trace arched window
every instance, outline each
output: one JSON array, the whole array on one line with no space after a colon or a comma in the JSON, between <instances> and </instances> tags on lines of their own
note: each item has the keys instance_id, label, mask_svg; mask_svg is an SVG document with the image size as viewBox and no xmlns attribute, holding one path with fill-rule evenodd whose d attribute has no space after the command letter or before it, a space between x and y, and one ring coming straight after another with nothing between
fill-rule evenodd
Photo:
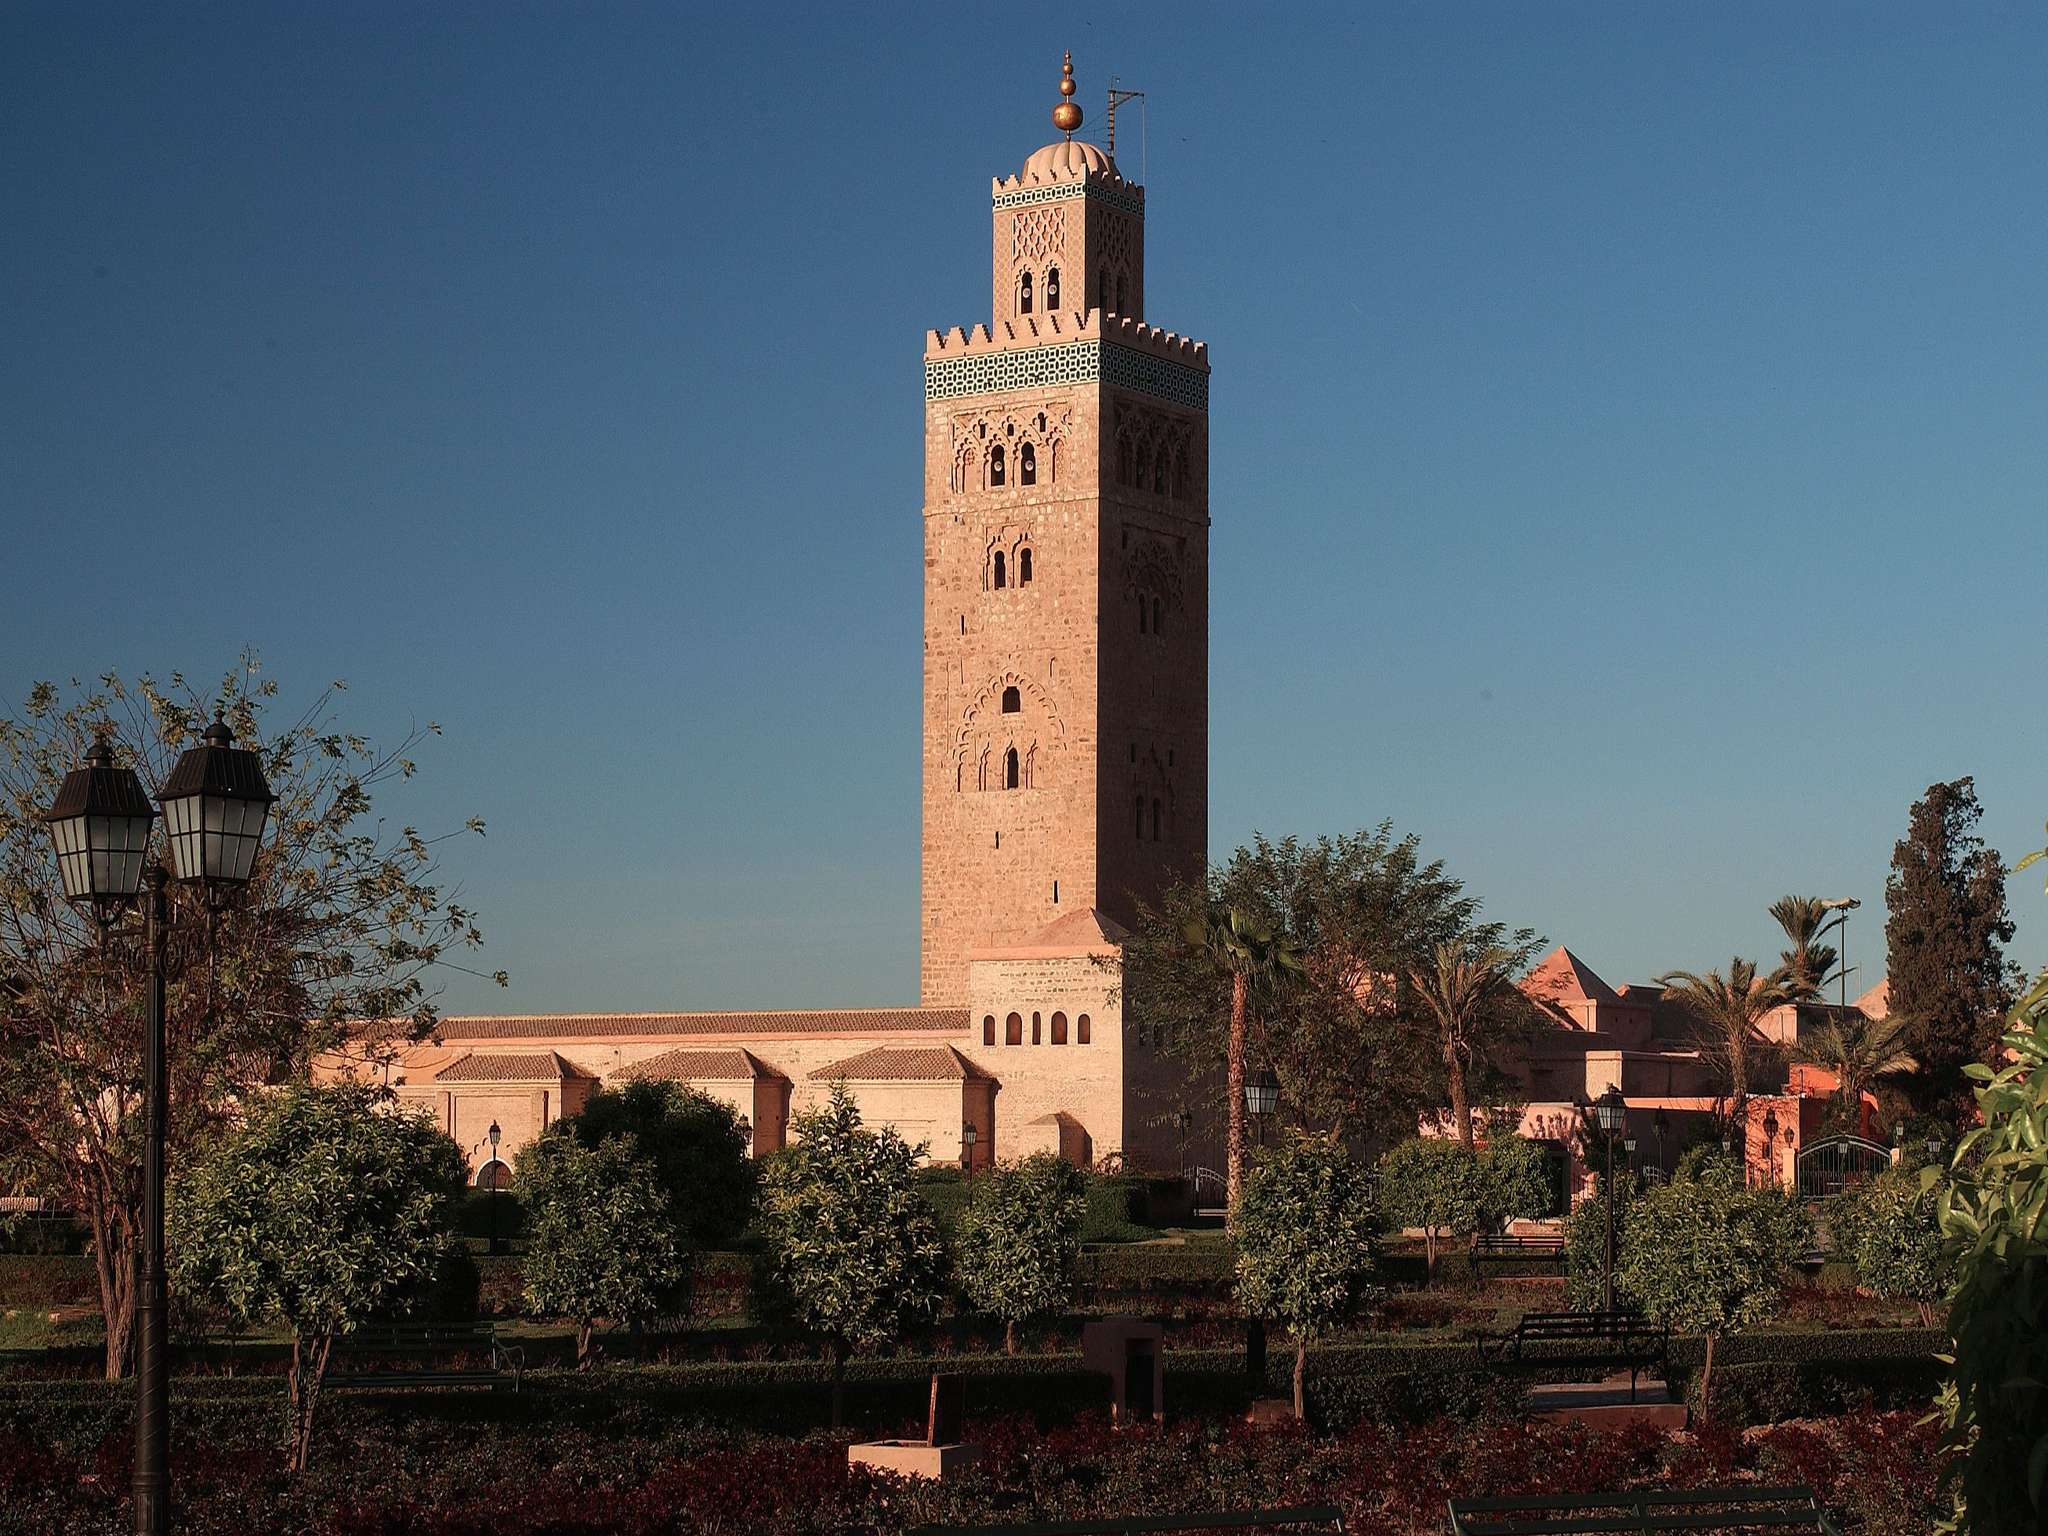
<instances>
[{"instance_id":1,"label":"arched window","mask_svg":"<svg viewBox=\"0 0 2048 1536\"><path fill-rule=\"evenodd\" d=\"M1059 269L1055 266L1049 267L1045 276L1044 291L1045 308L1049 312L1056 310L1060 302L1060 278Z\"/></svg>"},{"instance_id":2,"label":"arched window","mask_svg":"<svg viewBox=\"0 0 2048 1536\"><path fill-rule=\"evenodd\" d=\"M1109 272L1106 268L1099 271L1098 296L1098 309L1106 312L1110 309L1111 289L1111 281Z\"/></svg>"},{"instance_id":3,"label":"arched window","mask_svg":"<svg viewBox=\"0 0 2048 1536\"><path fill-rule=\"evenodd\" d=\"M495 1156L480 1168L475 1179L475 1187L486 1190L509 1189L512 1183L511 1167Z\"/></svg>"},{"instance_id":4,"label":"arched window","mask_svg":"<svg viewBox=\"0 0 2048 1536\"><path fill-rule=\"evenodd\" d=\"M1006 555L999 551L994 554L993 561L993 586L997 589L1004 589L1007 583Z\"/></svg>"},{"instance_id":5,"label":"arched window","mask_svg":"<svg viewBox=\"0 0 2048 1536\"><path fill-rule=\"evenodd\" d=\"M1152 801L1151 809L1152 817L1152 840L1157 841L1160 837L1162 814L1162 803L1156 796Z\"/></svg>"},{"instance_id":6,"label":"arched window","mask_svg":"<svg viewBox=\"0 0 2048 1536\"><path fill-rule=\"evenodd\" d=\"M1170 476L1170 460L1167 448L1162 444L1158 450L1154 462L1153 489L1155 493L1163 495L1168 492Z\"/></svg>"},{"instance_id":7,"label":"arched window","mask_svg":"<svg viewBox=\"0 0 2048 1536\"><path fill-rule=\"evenodd\" d=\"M1020 769L1018 751L1013 747L1006 751L1004 772L1006 789L1018 789L1020 782Z\"/></svg>"},{"instance_id":8,"label":"arched window","mask_svg":"<svg viewBox=\"0 0 2048 1536\"><path fill-rule=\"evenodd\" d=\"M1136 798L1134 804L1134 838L1142 841L1144 834L1144 799L1142 795Z\"/></svg>"},{"instance_id":9,"label":"arched window","mask_svg":"<svg viewBox=\"0 0 2048 1536\"><path fill-rule=\"evenodd\" d=\"M1034 1012L1032 1016L1031 1037L1031 1042L1034 1046L1042 1044L1042 1025L1040 1013Z\"/></svg>"},{"instance_id":10,"label":"arched window","mask_svg":"<svg viewBox=\"0 0 2048 1536\"><path fill-rule=\"evenodd\" d=\"M1068 1042L1068 1022L1065 1013L1056 1011L1051 1015L1051 1043L1056 1046L1065 1046Z\"/></svg>"},{"instance_id":11,"label":"arched window","mask_svg":"<svg viewBox=\"0 0 2048 1536\"><path fill-rule=\"evenodd\" d=\"M995 1017L991 1014L984 1017L982 1029L982 1039L984 1046L993 1047L996 1043L996 1024Z\"/></svg>"},{"instance_id":12,"label":"arched window","mask_svg":"<svg viewBox=\"0 0 2048 1536\"><path fill-rule=\"evenodd\" d=\"M1001 698L1001 712L1006 714L1019 712L1021 708L1021 696L1019 688L1015 686L1008 686L1003 691Z\"/></svg>"},{"instance_id":13,"label":"arched window","mask_svg":"<svg viewBox=\"0 0 2048 1536\"><path fill-rule=\"evenodd\" d=\"M1091 1043L1091 1033L1090 1016L1084 1013L1079 1015L1076 1021L1076 1044L1087 1045Z\"/></svg>"},{"instance_id":14,"label":"arched window","mask_svg":"<svg viewBox=\"0 0 2048 1536\"><path fill-rule=\"evenodd\" d=\"M1019 484L1029 486L1036 484L1036 473L1035 450L1032 444L1026 443L1019 448Z\"/></svg>"},{"instance_id":15,"label":"arched window","mask_svg":"<svg viewBox=\"0 0 2048 1536\"><path fill-rule=\"evenodd\" d=\"M992 487L1002 487L1005 483L1005 452L1003 446L998 444L991 448L989 482Z\"/></svg>"},{"instance_id":16,"label":"arched window","mask_svg":"<svg viewBox=\"0 0 2048 1536\"><path fill-rule=\"evenodd\" d=\"M1151 617L1152 631L1155 635L1163 633L1163 604L1161 599L1154 597L1152 601L1152 608Z\"/></svg>"},{"instance_id":17,"label":"arched window","mask_svg":"<svg viewBox=\"0 0 2048 1536\"><path fill-rule=\"evenodd\" d=\"M1013 1012L1007 1016L1005 1023L1005 1044L1014 1046L1023 1044L1023 1026L1021 1016Z\"/></svg>"},{"instance_id":18,"label":"arched window","mask_svg":"<svg viewBox=\"0 0 2048 1536\"><path fill-rule=\"evenodd\" d=\"M1138 599L1138 630L1141 635L1148 633L1148 599L1141 593Z\"/></svg>"},{"instance_id":19,"label":"arched window","mask_svg":"<svg viewBox=\"0 0 2048 1536\"><path fill-rule=\"evenodd\" d=\"M1027 269L1020 274L1018 293L1018 308L1020 314L1031 314L1033 307L1033 282L1031 272Z\"/></svg>"},{"instance_id":20,"label":"arched window","mask_svg":"<svg viewBox=\"0 0 2048 1536\"><path fill-rule=\"evenodd\" d=\"M1018 585L1022 586L1030 584L1033 578L1033 563L1031 550L1027 547L1019 550L1018 567ZM1028 455L1030 450L1027 446L1025 451Z\"/></svg>"}]
</instances>

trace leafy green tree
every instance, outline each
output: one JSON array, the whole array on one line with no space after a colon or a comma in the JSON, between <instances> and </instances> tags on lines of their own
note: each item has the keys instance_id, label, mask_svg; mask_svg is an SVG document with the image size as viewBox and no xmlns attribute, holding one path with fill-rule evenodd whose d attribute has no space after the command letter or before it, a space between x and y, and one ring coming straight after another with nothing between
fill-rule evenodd
<instances>
[{"instance_id":1,"label":"leafy green tree","mask_svg":"<svg viewBox=\"0 0 2048 1536\"><path fill-rule=\"evenodd\" d=\"M1242 1188L1248 1148L1245 1089L1250 1020L1254 1007L1269 1008L1282 992L1287 978L1303 969L1299 952L1292 939L1238 905L1218 905L1185 925L1184 936L1189 949L1218 976L1227 979L1229 990L1229 1022L1226 1040L1226 1207L1234 1208Z\"/></svg>"},{"instance_id":2,"label":"leafy green tree","mask_svg":"<svg viewBox=\"0 0 2048 1536\"><path fill-rule=\"evenodd\" d=\"M1054 1153L1042 1152L1015 1164L1000 1164L973 1178L954 1253L956 1273L972 1305L1004 1321L1006 1353L1015 1354L1019 1323L1061 1309L1073 1295L1083 1222L1087 1212L1086 1184L1080 1171Z\"/></svg>"},{"instance_id":3,"label":"leafy green tree","mask_svg":"<svg viewBox=\"0 0 2048 1536\"><path fill-rule=\"evenodd\" d=\"M1791 984L1784 969L1760 974L1754 961L1733 957L1725 979L1718 970L1700 974L1679 970L1658 977L1667 999L1693 1017L1704 1057L1715 1066L1728 1091L1731 1117L1739 1124L1757 1065L1775 1049L1759 1028L1766 1013L1793 999Z\"/></svg>"},{"instance_id":4,"label":"leafy green tree","mask_svg":"<svg viewBox=\"0 0 2048 1536\"><path fill-rule=\"evenodd\" d=\"M1577 1204L1565 1225L1566 1299L1571 1310L1597 1311L1605 1300L1606 1238L1606 1190L1604 1166L1597 1170L1589 1193ZM1623 1282L1624 1266L1619 1262L1629 1239L1627 1214L1639 1193L1635 1179L1618 1165L1615 1186L1615 1207L1617 1272L1615 1290L1616 1304L1626 1309L1635 1305Z\"/></svg>"},{"instance_id":5,"label":"leafy green tree","mask_svg":"<svg viewBox=\"0 0 2048 1536\"><path fill-rule=\"evenodd\" d=\"M1438 1055L1447 1087L1451 1124L1458 1140L1469 1149L1475 1144L1474 1119L1469 1086L1475 1073L1505 1046L1528 1035L1536 1019L1531 1005L1514 983L1533 955L1534 939L1503 945L1491 934L1467 934L1433 946L1425 963L1408 970L1411 997L1421 1006L1410 1011L1423 1025L1428 1045Z\"/></svg>"},{"instance_id":6,"label":"leafy green tree","mask_svg":"<svg viewBox=\"0 0 2048 1536\"><path fill-rule=\"evenodd\" d=\"M1970 1115L1965 1065L1990 1059L2014 991L2002 948L2016 932L2007 909L2003 861L1974 831L1982 815L1971 778L1932 785L1912 809L1907 836L1896 845L1886 889L1889 1010L1909 1023L1902 1047L1920 1063L1920 1072L1903 1086L1915 1108L1961 1124Z\"/></svg>"},{"instance_id":7,"label":"leafy green tree","mask_svg":"<svg viewBox=\"0 0 2048 1536\"><path fill-rule=\"evenodd\" d=\"M734 1109L682 1083L660 1080L639 1080L591 1094L581 1111L568 1122L578 1140L590 1149L621 1135L632 1135L639 1157L649 1162L669 1202L671 1223L691 1248L710 1251L734 1244L752 1218L757 1170Z\"/></svg>"},{"instance_id":8,"label":"leafy green tree","mask_svg":"<svg viewBox=\"0 0 2048 1536\"><path fill-rule=\"evenodd\" d=\"M1960 1455L1955 1465L1957 1513L1946 1529L1982 1536L2048 1527L2048 1303L2048 1077L2048 970L2044 972L2014 1009L2002 1046L2009 1055L1999 1071L1974 1063L1963 1070L1979 1084L1974 1097L1984 1123L1961 1139L1951 1166L1952 1185L1938 1197L1941 1222L1957 1267L1948 1327L1955 1341L1951 1382L1943 1394L1947 1444ZM2015 867L2022 869L2044 855L2034 853ZM1929 1169L1921 1175L1932 1184L1940 1175Z\"/></svg>"},{"instance_id":9,"label":"leafy green tree","mask_svg":"<svg viewBox=\"0 0 2048 1536\"><path fill-rule=\"evenodd\" d=\"M1938 1180L1923 1179L1919 1170L1903 1164L1873 1179L1856 1197L1856 1209L1846 1232L1853 1242L1850 1252L1860 1284L1878 1296L1914 1302L1924 1325L1931 1325L1935 1306L1947 1296L1954 1280L1954 1264L1944 1245L1939 1208L1944 1185Z\"/></svg>"},{"instance_id":10,"label":"leafy green tree","mask_svg":"<svg viewBox=\"0 0 2048 1536\"><path fill-rule=\"evenodd\" d=\"M1730 1178L1712 1174L1653 1187L1639 1194L1629 1207L1616 1272L1618 1289L1649 1316L1678 1332L1705 1335L1706 1352L1700 1390L1700 1414L1710 1414L1713 1363L1718 1341L1766 1319L1776 1308L1786 1271L1810 1243L1811 1227L1800 1205L1777 1190L1745 1187Z\"/></svg>"},{"instance_id":11,"label":"leafy green tree","mask_svg":"<svg viewBox=\"0 0 2048 1536\"><path fill-rule=\"evenodd\" d=\"M1876 1018L1830 1014L1803 1031L1791 1049L1795 1059L1823 1068L1837 1077L1838 1089L1829 1102L1829 1120L1834 1125L1855 1134L1860 1129L1863 1096L1882 1082L1899 1079L1917 1070L1917 1061L1904 1049L1910 1022L1897 1013Z\"/></svg>"},{"instance_id":12,"label":"leafy green tree","mask_svg":"<svg viewBox=\"0 0 2048 1536\"><path fill-rule=\"evenodd\" d=\"M1516 1134L1491 1137L1479 1157L1481 1178L1481 1219L1496 1227L1518 1218L1533 1218L1543 1215L1551 1202L1551 1181L1543 1152L1535 1144Z\"/></svg>"},{"instance_id":13,"label":"leafy green tree","mask_svg":"<svg viewBox=\"0 0 2048 1536\"><path fill-rule=\"evenodd\" d=\"M868 1130L843 1084L835 1084L827 1108L795 1119L796 1143L767 1159L762 1175L759 1227L763 1245L762 1293L766 1310L820 1339L828 1349L832 1370L832 1423L842 1423L845 1361L851 1353L877 1349L895 1340L909 1323L934 1317L942 1294L946 1256L930 1209L916 1187L917 1162L924 1149L910 1147L892 1129Z\"/></svg>"},{"instance_id":14,"label":"leafy green tree","mask_svg":"<svg viewBox=\"0 0 2048 1536\"><path fill-rule=\"evenodd\" d=\"M141 1059L149 964L144 949L118 928L110 937L65 902L42 815L67 770L83 762L100 734L152 790L218 713L242 744L257 748L276 801L250 885L225 912L209 913L202 892L173 886L166 997L170 1165L231 1117L237 1096L250 1084L302 1077L312 1057L337 1048L357 1062L384 1060L396 1046L430 1035L435 1021L435 978L482 941L471 912L439 883L437 837L385 823L382 795L415 772L412 757L431 725L383 749L338 724L331 706L339 683L281 725L273 720L277 684L255 676L253 660L204 694L177 675L128 683L109 673L88 686L35 684L17 716L0 720L0 1092L0 1180L76 1210L90 1231L106 1328L106 1375L124 1375L133 1359L136 1254L141 1234Z\"/></svg>"},{"instance_id":15,"label":"leafy green tree","mask_svg":"<svg viewBox=\"0 0 2048 1536\"><path fill-rule=\"evenodd\" d=\"M1824 941L1844 926L1846 914L1819 897L1787 895L1770 905L1769 913L1782 929L1791 947L1781 953L1781 970L1786 977L1788 990L1795 1001L1820 1000L1826 985L1837 978L1838 949Z\"/></svg>"},{"instance_id":16,"label":"leafy green tree","mask_svg":"<svg viewBox=\"0 0 2048 1536\"><path fill-rule=\"evenodd\" d=\"M430 1284L455 1240L450 1228L467 1169L460 1149L426 1117L393 1111L380 1091L362 1085L300 1086L245 1097L243 1123L218 1134L182 1167L170 1190L168 1233L169 1279L190 1298L203 1298L242 1323L278 1321L291 1331L287 1448L293 1471L306 1468L321 1385L335 1340L416 1288Z\"/></svg>"},{"instance_id":17,"label":"leafy green tree","mask_svg":"<svg viewBox=\"0 0 2048 1536\"><path fill-rule=\"evenodd\" d=\"M1304 1386L1306 1350L1312 1339L1353 1317L1375 1294L1372 1284L1380 1222L1369 1177L1342 1146L1323 1138L1297 1138L1256 1162L1230 1224L1237 1250L1236 1279L1240 1307L1247 1315L1275 1320L1286 1328L1295 1345L1293 1408L1296 1419L1305 1417Z\"/></svg>"},{"instance_id":18,"label":"leafy green tree","mask_svg":"<svg viewBox=\"0 0 2048 1536\"><path fill-rule=\"evenodd\" d=\"M1424 1239L1428 1278L1434 1280L1441 1250L1450 1238L1476 1233L1486 1216L1489 1194L1488 1181L1479 1157L1462 1143L1445 1137L1415 1136L1398 1143L1379 1160L1379 1176L1386 1216L1395 1226L1421 1229Z\"/></svg>"},{"instance_id":19,"label":"leafy green tree","mask_svg":"<svg viewBox=\"0 0 2048 1536\"><path fill-rule=\"evenodd\" d=\"M637 1325L653 1315L680 1309L687 1297L690 1254L675 1218L675 1198L662 1183L655 1160L643 1155L631 1131L609 1135L592 1147L584 1143L572 1121L562 1121L520 1151L515 1164L515 1187L527 1212L526 1251L522 1267L527 1307L536 1314L568 1317L576 1324L578 1368L587 1369L593 1363L592 1340L597 1320L608 1319Z\"/></svg>"}]
</instances>

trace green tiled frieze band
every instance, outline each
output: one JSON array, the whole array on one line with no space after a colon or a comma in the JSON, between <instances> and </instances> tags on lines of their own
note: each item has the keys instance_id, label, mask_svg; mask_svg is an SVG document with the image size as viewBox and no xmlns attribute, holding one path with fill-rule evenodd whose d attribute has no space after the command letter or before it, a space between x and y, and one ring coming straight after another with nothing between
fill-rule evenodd
<instances>
[{"instance_id":1,"label":"green tiled frieze band","mask_svg":"<svg viewBox=\"0 0 2048 1536\"><path fill-rule=\"evenodd\" d=\"M1011 351L988 352L925 361L925 399L941 400L1013 389L1096 380L1197 410L1208 409L1208 373L1165 358L1099 341L1079 341Z\"/></svg>"},{"instance_id":2,"label":"green tiled frieze band","mask_svg":"<svg viewBox=\"0 0 2048 1536\"><path fill-rule=\"evenodd\" d=\"M997 210L1034 205L1083 196L1102 202L1108 206L1142 217L1144 210L1144 198L1132 192L1103 183L1076 181L1020 188L996 194L992 206Z\"/></svg>"}]
</instances>

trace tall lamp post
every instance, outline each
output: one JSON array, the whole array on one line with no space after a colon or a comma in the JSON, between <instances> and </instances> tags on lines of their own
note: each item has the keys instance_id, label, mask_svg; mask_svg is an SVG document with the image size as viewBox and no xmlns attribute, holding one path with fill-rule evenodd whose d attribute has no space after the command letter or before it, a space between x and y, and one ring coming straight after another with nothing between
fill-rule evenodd
<instances>
[{"instance_id":1,"label":"tall lamp post","mask_svg":"<svg viewBox=\"0 0 2048 1536\"><path fill-rule=\"evenodd\" d=\"M169 883L201 886L210 905L220 905L251 879L272 796L256 751L234 747L230 728L217 717L196 746L182 753L159 794L168 863L149 857L150 832L157 814L133 769L116 764L108 737L98 739L85 766L69 771L46 814L66 898L89 912L105 938L124 912L141 900L149 973L144 1051L143 1128L143 1230L135 1311L137 1332L137 1409L133 1499L137 1536L161 1536L168 1530L166 1292L164 1269L164 1191L168 1104L165 1010Z\"/></svg>"},{"instance_id":2,"label":"tall lamp post","mask_svg":"<svg viewBox=\"0 0 2048 1536\"><path fill-rule=\"evenodd\" d=\"M1603 1275L1603 1312L1611 1314L1615 1311L1614 1290L1615 1244L1615 1172L1614 1155L1615 1141L1626 1125L1626 1102L1618 1087L1611 1086L1592 1105L1596 1122L1606 1143L1606 1210L1605 1263Z\"/></svg>"},{"instance_id":3,"label":"tall lamp post","mask_svg":"<svg viewBox=\"0 0 2048 1536\"><path fill-rule=\"evenodd\" d=\"M501 1138L501 1128L494 1118L489 1127L487 1135L491 1151L489 1160L491 1183L489 1194L489 1206L490 1220L488 1252L494 1256L501 1252L498 1196L502 1181L502 1165L499 1161L499 1149Z\"/></svg>"}]
</instances>

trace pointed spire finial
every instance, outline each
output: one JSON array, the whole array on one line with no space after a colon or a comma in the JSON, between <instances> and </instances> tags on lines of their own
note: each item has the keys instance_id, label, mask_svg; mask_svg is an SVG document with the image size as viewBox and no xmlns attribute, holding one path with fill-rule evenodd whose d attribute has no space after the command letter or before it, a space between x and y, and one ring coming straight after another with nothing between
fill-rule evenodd
<instances>
[{"instance_id":1,"label":"pointed spire finial","mask_svg":"<svg viewBox=\"0 0 2048 1536\"><path fill-rule=\"evenodd\" d=\"M1072 100L1077 88L1073 76L1072 56L1069 49L1064 56L1062 78L1059 85L1059 91L1063 99L1052 111L1052 120L1056 128L1068 137L1080 126L1083 120L1082 109Z\"/></svg>"}]
</instances>

